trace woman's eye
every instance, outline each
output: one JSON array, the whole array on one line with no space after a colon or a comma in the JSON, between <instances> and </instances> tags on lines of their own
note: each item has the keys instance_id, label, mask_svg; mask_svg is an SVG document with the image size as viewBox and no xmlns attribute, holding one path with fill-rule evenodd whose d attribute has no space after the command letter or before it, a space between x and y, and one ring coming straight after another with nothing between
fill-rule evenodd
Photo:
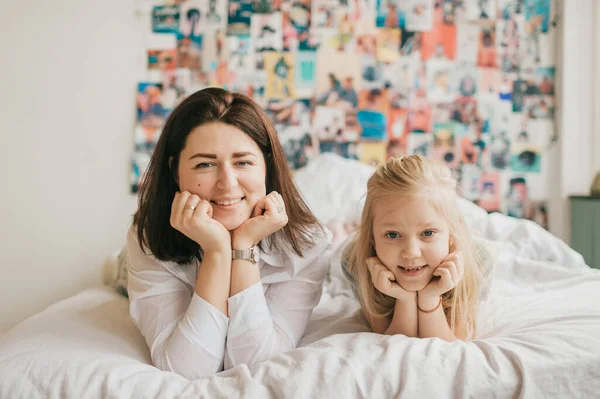
<instances>
[{"instance_id":1,"label":"woman's eye","mask_svg":"<svg viewBox=\"0 0 600 399\"><path fill-rule=\"evenodd\" d=\"M423 232L423 235L427 237L430 237L434 235L436 233L432 230L427 230Z\"/></svg>"},{"instance_id":2,"label":"woman's eye","mask_svg":"<svg viewBox=\"0 0 600 399\"><path fill-rule=\"evenodd\" d=\"M248 166L252 165L252 162L248 161L242 161L238 162L238 165L243 166Z\"/></svg>"},{"instance_id":3,"label":"woman's eye","mask_svg":"<svg viewBox=\"0 0 600 399\"><path fill-rule=\"evenodd\" d=\"M396 232L388 232L387 234L386 232L386 237L393 239L400 237L398 236L400 235Z\"/></svg>"},{"instance_id":4,"label":"woman's eye","mask_svg":"<svg viewBox=\"0 0 600 399\"><path fill-rule=\"evenodd\" d=\"M206 168L211 166L211 164L209 163L201 163L197 164L195 168L198 169Z\"/></svg>"}]
</instances>

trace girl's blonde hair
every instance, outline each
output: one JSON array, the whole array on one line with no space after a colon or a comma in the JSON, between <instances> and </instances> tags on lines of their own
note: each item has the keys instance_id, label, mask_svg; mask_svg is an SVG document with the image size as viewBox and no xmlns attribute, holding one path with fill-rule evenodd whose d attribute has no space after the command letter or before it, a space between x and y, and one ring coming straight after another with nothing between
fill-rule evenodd
<instances>
[{"instance_id":1,"label":"girl's blonde hair","mask_svg":"<svg viewBox=\"0 0 600 399\"><path fill-rule=\"evenodd\" d=\"M469 229L459 209L456 188L456 180L452 177L450 169L442 163L427 159L419 155L391 157L385 164L379 165L368 181L366 199L362 213L360 228L352 243L348 261L348 271L357 284L358 295L364 312L371 317L390 317L394 309L395 299L380 292L374 287L366 263L367 258L376 256L373 232L374 208L381 199L393 195L404 195L421 198L431 203L449 225L450 235L454 248L462 252L464 260L464 276L455 288L442 295L442 305L449 325L458 338L465 339L467 335L476 336L476 314L481 280L480 265L482 261L475 250Z\"/></svg>"}]
</instances>

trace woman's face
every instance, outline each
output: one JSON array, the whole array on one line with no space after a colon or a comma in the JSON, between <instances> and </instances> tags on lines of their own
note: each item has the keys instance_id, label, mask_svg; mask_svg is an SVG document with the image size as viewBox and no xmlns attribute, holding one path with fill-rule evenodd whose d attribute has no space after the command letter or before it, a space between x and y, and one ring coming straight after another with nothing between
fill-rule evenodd
<instances>
[{"instance_id":1,"label":"woman's face","mask_svg":"<svg viewBox=\"0 0 600 399\"><path fill-rule=\"evenodd\" d=\"M251 217L253 211L259 199L266 195L266 165L263 155L258 146L247 134L233 126L217 122L198 126L188 135L186 144L180 155L178 174L180 191L188 191L211 203L213 210L213 218L221 223L230 231L234 230Z\"/></svg>"}]
</instances>

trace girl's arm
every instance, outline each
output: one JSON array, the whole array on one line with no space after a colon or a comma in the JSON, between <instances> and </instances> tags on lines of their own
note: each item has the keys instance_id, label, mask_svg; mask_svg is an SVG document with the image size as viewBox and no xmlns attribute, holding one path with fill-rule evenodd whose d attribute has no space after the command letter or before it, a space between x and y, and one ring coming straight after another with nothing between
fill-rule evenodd
<instances>
[{"instance_id":1,"label":"girl's arm","mask_svg":"<svg viewBox=\"0 0 600 399\"><path fill-rule=\"evenodd\" d=\"M416 293L410 300L403 302L397 299L395 305L392 320L384 317L379 317L379 318L367 316L366 317L373 332L378 334L393 335L400 334L405 335L408 337L418 337L418 322Z\"/></svg>"},{"instance_id":2,"label":"girl's arm","mask_svg":"<svg viewBox=\"0 0 600 399\"><path fill-rule=\"evenodd\" d=\"M456 340L457 338L449 326L442 306L441 305L441 297L418 296L418 330L420 338L426 338L437 337L449 342Z\"/></svg>"},{"instance_id":3,"label":"girl's arm","mask_svg":"<svg viewBox=\"0 0 600 399\"><path fill-rule=\"evenodd\" d=\"M402 334L411 337L418 337L419 328L417 310L417 297L416 293L409 299L404 301L396 300L392 321L383 334L389 335Z\"/></svg>"}]
</instances>

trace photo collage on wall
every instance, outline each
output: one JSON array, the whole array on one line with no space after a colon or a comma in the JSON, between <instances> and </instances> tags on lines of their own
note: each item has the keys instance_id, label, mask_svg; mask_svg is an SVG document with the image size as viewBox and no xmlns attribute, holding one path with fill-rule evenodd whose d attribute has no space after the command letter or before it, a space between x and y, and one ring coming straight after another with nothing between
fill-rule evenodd
<instances>
[{"instance_id":1,"label":"photo collage on wall","mask_svg":"<svg viewBox=\"0 0 600 399\"><path fill-rule=\"evenodd\" d=\"M514 217L532 219L547 228L546 188L544 182L545 151L554 138L555 88L555 0L174 0L152 1L143 17L151 20L144 56L146 76L137 86L137 115L131 189L135 194L167 116L182 99L201 88L213 86L247 94L263 107L274 123L292 170L302 168L318 153L331 152L376 166L394 154L419 154L446 162L459 178L459 194L491 212L499 211Z\"/></svg>"}]
</instances>

